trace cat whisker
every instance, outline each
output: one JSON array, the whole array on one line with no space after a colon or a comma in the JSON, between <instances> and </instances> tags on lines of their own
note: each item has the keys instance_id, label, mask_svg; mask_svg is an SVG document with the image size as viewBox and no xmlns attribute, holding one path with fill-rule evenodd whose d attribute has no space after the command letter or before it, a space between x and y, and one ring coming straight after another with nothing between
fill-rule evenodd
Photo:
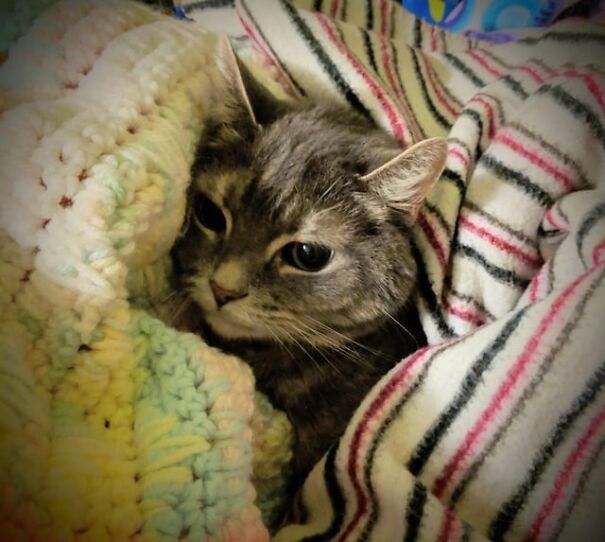
<instances>
[{"instance_id":1,"label":"cat whisker","mask_svg":"<svg viewBox=\"0 0 605 542\"><path fill-rule=\"evenodd\" d=\"M281 338L275 332L271 327L272 326L266 326L267 330L274 339L280 346L286 350L291 359L294 359L294 356L292 352Z\"/></svg>"},{"instance_id":2,"label":"cat whisker","mask_svg":"<svg viewBox=\"0 0 605 542\"><path fill-rule=\"evenodd\" d=\"M416 344L416 348L420 348L417 340L415 336L400 322L387 311L385 310L380 311L386 316L393 322L412 339Z\"/></svg>"},{"instance_id":3,"label":"cat whisker","mask_svg":"<svg viewBox=\"0 0 605 542\"><path fill-rule=\"evenodd\" d=\"M305 325L306 331L299 328L299 332L304 336L309 343L308 335L318 336L329 348L347 357L347 359L356 363L361 366L367 366L366 361L362 355L340 341L336 340L329 334L315 327L309 325L302 322L297 322L300 324ZM325 325L323 326L330 331L336 331Z\"/></svg>"},{"instance_id":4,"label":"cat whisker","mask_svg":"<svg viewBox=\"0 0 605 542\"><path fill-rule=\"evenodd\" d=\"M172 314L169 314L170 324L177 327L182 323L181 318L186 310L191 306L192 300L190 296L184 295L180 301L180 304L174 308Z\"/></svg>"},{"instance_id":5,"label":"cat whisker","mask_svg":"<svg viewBox=\"0 0 605 542\"><path fill-rule=\"evenodd\" d=\"M325 373L323 368L317 361L304 347L296 338L296 337L291 334L285 329L282 326L281 331L285 333L289 340L297 346L309 359L315 366L320 373ZM294 330L295 332L298 330Z\"/></svg>"},{"instance_id":6,"label":"cat whisker","mask_svg":"<svg viewBox=\"0 0 605 542\"><path fill-rule=\"evenodd\" d=\"M344 377L345 376L342 372L338 367L338 366L333 363L324 353L321 348L320 348L311 340L310 340L308 331L304 330L299 327L296 331L307 343L310 346L323 358L326 363L340 375Z\"/></svg>"},{"instance_id":7,"label":"cat whisker","mask_svg":"<svg viewBox=\"0 0 605 542\"><path fill-rule=\"evenodd\" d=\"M307 315L306 317L314 323L314 324L326 329L327 332L338 337L342 341L335 341L335 344L338 343L343 345L341 346L349 350L351 349L347 345L347 343L358 347L366 351L371 354L375 355L379 355L379 352L341 333L330 326ZM324 338L326 335L324 333Z\"/></svg>"}]
</instances>

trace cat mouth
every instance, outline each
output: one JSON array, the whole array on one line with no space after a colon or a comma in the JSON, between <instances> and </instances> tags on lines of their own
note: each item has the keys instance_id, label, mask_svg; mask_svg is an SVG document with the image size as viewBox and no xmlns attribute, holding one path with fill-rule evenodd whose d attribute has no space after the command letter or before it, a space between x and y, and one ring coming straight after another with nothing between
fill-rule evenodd
<instances>
[{"instance_id":1,"label":"cat mouth","mask_svg":"<svg viewBox=\"0 0 605 542\"><path fill-rule=\"evenodd\" d=\"M226 312L219 310L205 313L205 321L217 335L226 339L268 339L272 337L267 331L266 327L261 324L255 325L244 321Z\"/></svg>"}]
</instances>

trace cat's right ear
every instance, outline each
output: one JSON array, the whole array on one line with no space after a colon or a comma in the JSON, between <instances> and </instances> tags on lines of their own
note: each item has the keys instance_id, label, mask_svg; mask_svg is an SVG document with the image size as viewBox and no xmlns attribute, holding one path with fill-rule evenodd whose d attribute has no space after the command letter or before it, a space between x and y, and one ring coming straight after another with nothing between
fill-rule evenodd
<instances>
[{"instance_id":1,"label":"cat's right ear","mask_svg":"<svg viewBox=\"0 0 605 542\"><path fill-rule=\"evenodd\" d=\"M416 220L420 209L428 193L439 178L444 168L447 157L447 141L443 138L436 137L416 143L386 163L360 178L367 183L371 191L377 195L390 208L397 211L407 225L412 225Z\"/></svg>"},{"instance_id":2,"label":"cat's right ear","mask_svg":"<svg viewBox=\"0 0 605 542\"><path fill-rule=\"evenodd\" d=\"M289 108L287 103L277 98L251 74L249 69L237 56L227 36L221 35L218 42L218 56L220 69L227 80L233 97L236 102L235 106L240 108L239 114L244 116L246 121L256 129L260 129L264 125L284 114Z\"/></svg>"}]
</instances>

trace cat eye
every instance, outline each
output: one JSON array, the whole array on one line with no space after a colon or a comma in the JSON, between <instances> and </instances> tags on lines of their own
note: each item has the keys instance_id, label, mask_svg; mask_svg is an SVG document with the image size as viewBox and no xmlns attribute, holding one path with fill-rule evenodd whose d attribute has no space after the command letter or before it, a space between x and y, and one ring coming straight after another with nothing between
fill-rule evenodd
<instances>
[{"instance_id":1,"label":"cat eye","mask_svg":"<svg viewBox=\"0 0 605 542\"><path fill-rule=\"evenodd\" d=\"M325 267L331 259L333 252L330 248L321 245L296 242L292 242L283 247L282 252L282 258L287 264L298 269L309 272L315 272L319 271Z\"/></svg>"},{"instance_id":2,"label":"cat eye","mask_svg":"<svg viewBox=\"0 0 605 542\"><path fill-rule=\"evenodd\" d=\"M207 229L217 233L221 233L225 231L226 227L226 220L224 215L220 208L206 196L202 194L197 194L195 197L193 210L195 218L199 225Z\"/></svg>"}]
</instances>

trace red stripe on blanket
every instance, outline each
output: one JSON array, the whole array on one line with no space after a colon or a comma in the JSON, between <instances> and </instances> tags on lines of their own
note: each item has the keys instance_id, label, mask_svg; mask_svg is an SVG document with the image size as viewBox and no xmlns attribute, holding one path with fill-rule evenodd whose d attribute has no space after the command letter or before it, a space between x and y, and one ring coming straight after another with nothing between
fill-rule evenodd
<instances>
[{"instance_id":1,"label":"red stripe on blanket","mask_svg":"<svg viewBox=\"0 0 605 542\"><path fill-rule=\"evenodd\" d=\"M434 91L440 102L453 117L457 117L460 113L461 108L452 106L443 90L442 86L437 82L434 76L434 70L425 56L421 51L418 55L421 60L426 74L428 78L428 81Z\"/></svg>"},{"instance_id":2,"label":"red stripe on blanket","mask_svg":"<svg viewBox=\"0 0 605 542\"><path fill-rule=\"evenodd\" d=\"M363 79L379 102L389 120L391 126L396 137L404 146L408 146L410 142L404 133L405 129L396 111L381 88L366 70L362 64L340 40L331 26L329 20L325 15L318 13L313 14L330 40L347 59L355 70Z\"/></svg>"},{"instance_id":3,"label":"red stripe on blanket","mask_svg":"<svg viewBox=\"0 0 605 542\"><path fill-rule=\"evenodd\" d=\"M389 29L389 19L387 13L388 6L389 0L381 0L380 7L381 23L380 28L380 32L383 37L388 35Z\"/></svg>"},{"instance_id":4,"label":"red stripe on blanket","mask_svg":"<svg viewBox=\"0 0 605 542\"><path fill-rule=\"evenodd\" d=\"M461 319L476 325L479 326L483 325L485 323L485 319L479 314L470 310L457 307L453 305L447 300L446 305L447 311L451 314Z\"/></svg>"},{"instance_id":5,"label":"red stripe on blanket","mask_svg":"<svg viewBox=\"0 0 605 542\"><path fill-rule=\"evenodd\" d=\"M578 441L576 447L568 457L555 482L552 489L525 539L526 542L537 540L541 538L542 530L546 521L552 513L557 503L561 498L569 485L573 475L579 465L585 457L585 452L601 429L605 420L605 407L593 419L586 431Z\"/></svg>"},{"instance_id":6,"label":"red stripe on blanket","mask_svg":"<svg viewBox=\"0 0 605 542\"><path fill-rule=\"evenodd\" d=\"M605 112L605 99L603 95L602 90L593 78L591 74L583 73L573 69L562 72L563 75L569 77L582 79L586 85L588 89L591 94L595 99L603 111Z\"/></svg>"},{"instance_id":7,"label":"red stripe on blanket","mask_svg":"<svg viewBox=\"0 0 605 542\"><path fill-rule=\"evenodd\" d=\"M392 69L392 60L391 56L388 51L388 46L389 46L387 38L382 34L380 37L380 46L382 57L382 63L389 83L396 96L400 102L403 102L403 98L398 84L395 81Z\"/></svg>"},{"instance_id":8,"label":"red stripe on blanket","mask_svg":"<svg viewBox=\"0 0 605 542\"><path fill-rule=\"evenodd\" d=\"M496 414L501 408L505 400L511 393L530 364L536 359L542 359L536 355L543 338L559 314L565 307L577 289L597 268L595 267L576 278L552 304L548 313L542 320L537 330L531 337L516 362L509 370L504 381L492 398L490 402L451 459L442 470L433 486L433 492L437 498L441 498L451 480L463 467L463 463L469 455L473 453L473 449L478 439L489 426Z\"/></svg>"},{"instance_id":9,"label":"red stripe on blanket","mask_svg":"<svg viewBox=\"0 0 605 542\"><path fill-rule=\"evenodd\" d=\"M571 190L576 186L572 175L566 172L539 155L539 150L531 150L505 133L500 133L495 137L494 142L499 142L506 146L521 156L527 159L532 163L551 175L564 186L567 190Z\"/></svg>"},{"instance_id":10,"label":"red stripe on blanket","mask_svg":"<svg viewBox=\"0 0 605 542\"><path fill-rule=\"evenodd\" d=\"M433 346L428 346L414 353L407 361L402 363L400 368L383 387L363 415L355 430L350 444L347 471L352 483L357 500L357 511L339 538L339 542L344 542L355 528L368 509L368 498L362 489L360 480L357 475L357 467L362 443L366 436L370 432L373 418L380 416L387 402L396 391L406 384L415 365L419 366L431 356L428 355L437 349ZM440 349L446 345L452 344L453 340L440 344Z\"/></svg>"},{"instance_id":11,"label":"red stripe on blanket","mask_svg":"<svg viewBox=\"0 0 605 542\"><path fill-rule=\"evenodd\" d=\"M335 19L339 9L339 0L334 0L331 5L330 12L330 16Z\"/></svg>"},{"instance_id":12,"label":"red stripe on blanket","mask_svg":"<svg viewBox=\"0 0 605 542\"><path fill-rule=\"evenodd\" d=\"M454 513L451 509L446 509L444 515L443 521L441 527L437 540L437 542L449 542L454 534L457 521L457 519Z\"/></svg>"},{"instance_id":13,"label":"red stripe on blanket","mask_svg":"<svg viewBox=\"0 0 605 542\"><path fill-rule=\"evenodd\" d=\"M534 69L529 66L525 65L520 67L519 66L519 70L524 72L531 76L534 80L537 83L541 85L545 82L545 79Z\"/></svg>"},{"instance_id":14,"label":"red stripe on blanket","mask_svg":"<svg viewBox=\"0 0 605 542\"><path fill-rule=\"evenodd\" d=\"M469 101L479 103L483 105L486 111L488 119L488 137L492 140L496 131L495 122L495 115L494 111L493 106L490 102L480 95L476 95Z\"/></svg>"},{"instance_id":15,"label":"red stripe on blanket","mask_svg":"<svg viewBox=\"0 0 605 542\"><path fill-rule=\"evenodd\" d=\"M431 48L432 52L437 50L437 44L436 35L437 29L435 26L431 26L430 30Z\"/></svg>"},{"instance_id":16,"label":"red stripe on blanket","mask_svg":"<svg viewBox=\"0 0 605 542\"><path fill-rule=\"evenodd\" d=\"M593 251L593 263L596 264L603 263L605 260L605 239L595 246L595 247Z\"/></svg>"},{"instance_id":17,"label":"red stripe on blanket","mask_svg":"<svg viewBox=\"0 0 605 542\"><path fill-rule=\"evenodd\" d=\"M298 93L297 89L293 87L291 80L285 73L280 63L273 54L270 48L266 47L265 43L256 33L253 23L245 18L242 13L243 9L237 9L236 13L245 31L253 42L264 55L267 59L279 72L279 81L287 86L291 95L296 96Z\"/></svg>"},{"instance_id":18,"label":"red stripe on blanket","mask_svg":"<svg viewBox=\"0 0 605 542\"><path fill-rule=\"evenodd\" d=\"M568 231L568 228L562 225L561 225L555 220L553 215L554 211L554 207L552 207L546 212L545 217L546 221L556 230L558 230L564 232Z\"/></svg>"},{"instance_id":19,"label":"red stripe on blanket","mask_svg":"<svg viewBox=\"0 0 605 542\"><path fill-rule=\"evenodd\" d=\"M487 60L476 51L472 50L467 50L465 53L470 57L480 64L483 68L496 77L501 77L504 73L497 69L487 62Z\"/></svg>"},{"instance_id":20,"label":"red stripe on blanket","mask_svg":"<svg viewBox=\"0 0 605 542\"><path fill-rule=\"evenodd\" d=\"M543 263L539 259L528 254L512 244L484 228L476 224L467 217L465 212L461 217L460 223L468 230L476 234L487 241L493 246L516 257L528 265L535 268L539 267Z\"/></svg>"},{"instance_id":21,"label":"red stripe on blanket","mask_svg":"<svg viewBox=\"0 0 605 542\"><path fill-rule=\"evenodd\" d=\"M470 161L468 157L463 154L460 150L453 148L450 147L448 150L448 155L450 156L454 156L460 160L467 169L470 165Z\"/></svg>"},{"instance_id":22,"label":"red stripe on blanket","mask_svg":"<svg viewBox=\"0 0 605 542\"><path fill-rule=\"evenodd\" d=\"M262 40L258 38L253 26L243 17L239 11L237 13L244 29L251 39L263 53L267 58L273 60L273 56L268 49L266 49Z\"/></svg>"},{"instance_id":23,"label":"red stripe on blanket","mask_svg":"<svg viewBox=\"0 0 605 542\"><path fill-rule=\"evenodd\" d=\"M535 303L538 299L538 293L542 285L541 282L547 269L547 265L544 265L536 275L535 275L530 283L528 296L531 303Z\"/></svg>"},{"instance_id":24,"label":"red stripe on blanket","mask_svg":"<svg viewBox=\"0 0 605 542\"><path fill-rule=\"evenodd\" d=\"M447 260L448 256L445 248L441 244L437 237L435 230L427 219L422 211L418 216L417 223L418 223L434 251L439 262L443 274L447 267Z\"/></svg>"},{"instance_id":25,"label":"red stripe on blanket","mask_svg":"<svg viewBox=\"0 0 605 542\"><path fill-rule=\"evenodd\" d=\"M387 76L388 82L395 93L397 102L404 114L406 119L406 126L411 141L418 139L420 132L416 116L410 107L407 99L402 92L405 92L401 86L395 79L393 73L393 69L397 72L397 67L394 63L393 58L389 51L389 42L385 36L381 34L380 39L380 47L382 55L381 59L384 70ZM414 136L411 127L413 127Z\"/></svg>"}]
</instances>

